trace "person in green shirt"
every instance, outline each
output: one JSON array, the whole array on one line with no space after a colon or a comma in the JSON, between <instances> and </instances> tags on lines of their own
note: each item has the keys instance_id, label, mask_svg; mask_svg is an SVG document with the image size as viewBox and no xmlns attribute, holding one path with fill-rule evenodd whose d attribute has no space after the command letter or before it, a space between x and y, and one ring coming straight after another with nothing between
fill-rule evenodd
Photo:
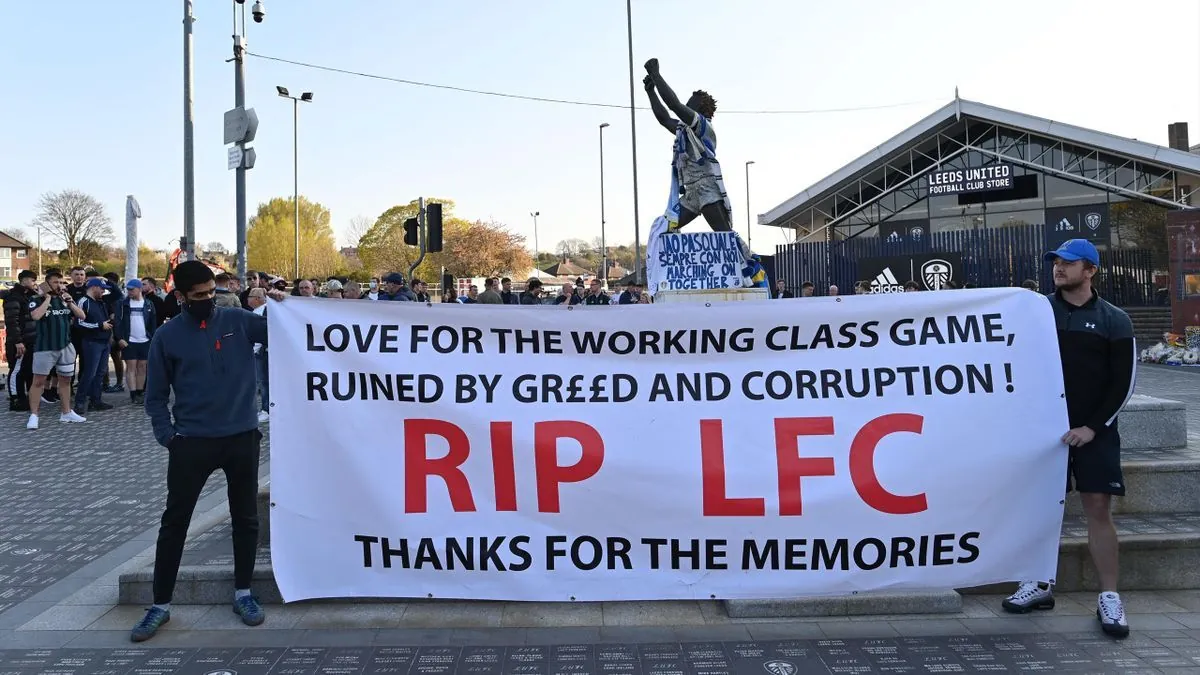
<instances>
[{"instance_id":1,"label":"person in green shirt","mask_svg":"<svg viewBox=\"0 0 1200 675\"><path fill-rule=\"evenodd\" d=\"M46 274L47 293L43 296L30 300L31 318L37 323L32 371L33 379L29 394L31 414L26 429L38 429L41 397L48 376L53 372L57 372L59 400L61 409L60 422L83 422L87 420L71 410L71 379L74 375L76 353L71 343L70 328L71 317L84 318L85 314L72 297L64 288L61 272L51 271Z\"/></svg>"}]
</instances>

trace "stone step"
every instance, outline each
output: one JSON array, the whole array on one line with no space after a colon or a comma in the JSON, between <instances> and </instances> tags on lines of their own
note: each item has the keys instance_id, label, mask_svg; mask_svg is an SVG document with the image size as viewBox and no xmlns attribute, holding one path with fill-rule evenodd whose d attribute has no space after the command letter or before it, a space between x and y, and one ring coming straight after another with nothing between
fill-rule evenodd
<instances>
[{"instance_id":1,"label":"stone step","mask_svg":"<svg viewBox=\"0 0 1200 675\"><path fill-rule=\"evenodd\" d=\"M1179 590L1200 588L1200 512L1119 515L1114 516L1120 538L1121 572L1120 587L1124 590ZM726 602L730 616L791 617L872 613L942 612L956 601L947 590L897 594L864 594L857 598L845 596L817 598ZM227 523L205 535L205 545L186 553L173 602L180 604L221 604L229 601L233 577L229 527ZM1087 551L1087 529L1083 516L1065 516L1056 587L1063 592L1098 590L1098 582ZM119 592L121 604L147 605L151 602L152 567L121 575ZM263 548L254 575L254 593L266 604L282 603L270 566L270 551ZM957 589L963 593L1010 593L1013 584ZM437 600L414 600L414 602L441 602Z\"/></svg>"},{"instance_id":2,"label":"stone step","mask_svg":"<svg viewBox=\"0 0 1200 675\"><path fill-rule=\"evenodd\" d=\"M953 590L929 590L906 592L869 592L856 594L787 599L727 600L723 602L727 615L731 618L780 618L923 614L947 614L961 612L963 603L961 594Z\"/></svg>"},{"instance_id":3,"label":"stone step","mask_svg":"<svg viewBox=\"0 0 1200 675\"><path fill-rule=\"evenodd\" d=\"M1184 448L1187 444L1187 433L1186 406L1183 402L1134 394L1118 417L1123 450Z\"/></svg>"},{"instance_id":4,"label":"stone step","mask_svg":"<svg viewBox=\"0 0 1200 675\"><path fill-rule=\"evenodd\" d=\"M1126 591L1145 590L1181 590L1200 587L1200 512L1181 513L1169 513L1124 515L1114 515L1120 542L1120 565L1119 588ZM1099 582L1088 552L1086 523L1083 516L1066 516L1064 520L1063 536L1061 542L1056 590L1064 592L1083 591L1099 591ZM1009 593L1016 587L1014 583L957 590L964 594Z\"/></svg>"},{"instance_id":5,"label":"stone step","mask_svg":"<svg viewBox=\"0 0 1200 675\"><path fill-rule=\"evenodd\" d=\"M1200 446L1182 449L1158 450L1135 450L1123 452L1122 465L1126 488L1126 497L1113 499L1113 514L1146 514L1180 512L1200 512ZM1068 516L1083 515L1082 506L1077 493L1067 497L1066 512Z\"/></svg>"}]
</instances>

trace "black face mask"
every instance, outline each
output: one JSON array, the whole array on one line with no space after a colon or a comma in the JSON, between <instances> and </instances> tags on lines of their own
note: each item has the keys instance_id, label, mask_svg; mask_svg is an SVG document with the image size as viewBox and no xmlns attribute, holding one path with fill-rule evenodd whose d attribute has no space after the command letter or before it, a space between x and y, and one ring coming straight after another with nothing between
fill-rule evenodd
<instances>
[{"instance_id":1,"label":"black face mask","mask_svg":"<svg viewBox=\"0 0 1200 675\"><path fill-rule=\"evenodd\" d=\"M214 301L212 297L204 300L194 300L188 301L184 307L185 311L194 318L199 321L205 321L212 315L214 307Z\"/></svg>"}]
</instances>

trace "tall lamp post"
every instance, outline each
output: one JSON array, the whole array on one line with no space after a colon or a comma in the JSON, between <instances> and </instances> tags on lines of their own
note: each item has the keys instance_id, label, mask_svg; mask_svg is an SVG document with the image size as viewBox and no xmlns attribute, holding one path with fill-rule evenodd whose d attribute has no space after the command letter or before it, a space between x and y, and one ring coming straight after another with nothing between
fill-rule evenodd
<instances>
[{"instance_id":1,"label":"tall lamp post","mask_svg":"<svg viewBox=\"0 0 1200 675\"><path fill-rule=\"evenodd\" d=\"M636 281L640 283L644 282L641 272L644 262L641 258L638 197L638 178L637 167L635 85L633 51L631 0L627 0L627 25L629 68L631 131L633 198L635 241L635 267L634 272Z\"/></svg>"},{"instance_id":2,"label":"tall lamp post","mask_svg":"<svg viewBox=\"0 0 1200 675\"><path fill-rule=\"evenodd\" d=\"M294 111L293 127L294 199L294 278L300 278L300 236L298 190L298 102L312 102L314 95L310 92L304 92L298 97L291 96L288 89L277 85L277 91L280 97L292 99Z\"/></svg>"},{"instance_id":3,"label":"tall lamp post","mask_svg":"<svg viewBox=\"0 0 1200 675\"><path fill-rule=\"evenodd\" d=\"M537 219L540 214L540 211L534 211L529 213L533 220L534 230L534 260L535 272L540 271L538 261L539 254L538 243L538 236Z\"/></svg>"},{"instance_id":4,"label":"tall lamp post","mask_svg":"<svg viewBox=\"0 0 1200 675\"><path fill-rule=\"evenodd\" d=\"M608 279L607 275L609 267L606 240L605 203L604 168L604 129L610 126L608 123L601 123L599 127L600 149L600 205L601 227L602 268L601 275L602 283L607 286Z\"/></svg>"},{"instance_id":5,"label":"tall lamp post","mask_svg":"<svg viewBox=\"0 0 1200 675\"><path fill-rule=\"evenodd\" d=\"M746 208L747 230L747 248L750 248L752 235L751 228L750 192L749 171L749 167L756 163L752 160L745 162L746 196Z\"/></svg>"}]
</instances>

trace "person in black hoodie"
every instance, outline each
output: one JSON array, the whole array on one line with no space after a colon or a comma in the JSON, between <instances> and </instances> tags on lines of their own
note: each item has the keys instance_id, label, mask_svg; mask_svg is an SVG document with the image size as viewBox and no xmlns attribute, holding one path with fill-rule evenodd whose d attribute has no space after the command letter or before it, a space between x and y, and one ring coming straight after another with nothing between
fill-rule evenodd
<instances>
[{"instance_id":1,"label":"person in black hoodie","mask_svg":"<svg viewBox=\"0 0 1200 675\"><path fill-rule=\"evenodd\" d=\"M520 294L516 293L512 291L512 282L510 278L505 277L500 282L501 286L500 295L502 300L502 304L509 305L520 305Z\"/></svg>"},{"instance_id":2,"label":"person in black hoodie","mask_svg":"<svg viewBox=\"0 0 1200 675\"><path fill-rule=\"evenodd\" d=\"M186 261L175 268L175 292L184 311L160 327L151 339L144 404L157 442L168 450L166 503L156 545L153 584L153 604L131 632L132 642L148 640L170 619L170 605L192 515L208 477L217 469L225 472L232 529L234 568L233 610L246 625L257 626L266 619L262 607L250 592L258 542L257 495L261 433L258 427L254 344L267 344L267 319L240 308L216 307L214 301L215 282L213 272L200 261ZM269 297L281 302L286 296L282 291L272 290Z\"/></svg>"},{"instance_id":3,"label":"person in black hoodie","mask_svg":"<svg viewBox=\"0 0 1200 675\"><path fill-rule=\"evenodd\" d=\"M110 345L110 355L114 364L113 368L116 378L114 383L109 387L109 371L105 368L104 379L104 393L119 393L125 391L123 384L124 380L124 360L121 353L121 346L113 339ZM115 320L117 309L124 296L121 289L119 276L112 271L103 275L108 284L103 299L108 308L110 320Z\"/></svg>"},{"instance_id":4,"label":"person in black hoodie","mask_svg":"<svg viewBox=\"0 0 1200 675\"><path fill-rule=\"evenodd\" d=\"M527 283L525 292L520 295L519 304L524 305L540 305L543 289L541 281L535 278L530 278Z\"/></svg>"},{"instance_id":5,"label":"person in black hoodie","mask_svg":"<svg viewBox=\"0 0 1200 675\"><path fill-rule=\"evenodd\" d=\"M36 322L32 319L31 310L39 304L35 273L24 269L18 276L18 285L9 290L3 299L4 322L7 329L5 349L9 366L8 387L10 411L29 411L27 393L32 381L32 365L36 332Z\"/></svg>"},{"instance_id":6,"label":"person in black hoodie","mask_svg":"<svg viewBox=\"0 0 1200 675\"><path fill-rule=\"evenodd\" d=\"M102 401L104 374L107 370L112 336L112 325L108 305L102 300L107 283L101 277L93 277L85 283L87 293L80 304L85 316L76 322L80 330L83 353L81 357L82 370L79 376L74 408L77 415L85 416L89 409L95 411L110 410L112 406Z\"/></svg>"}]
</instances>

